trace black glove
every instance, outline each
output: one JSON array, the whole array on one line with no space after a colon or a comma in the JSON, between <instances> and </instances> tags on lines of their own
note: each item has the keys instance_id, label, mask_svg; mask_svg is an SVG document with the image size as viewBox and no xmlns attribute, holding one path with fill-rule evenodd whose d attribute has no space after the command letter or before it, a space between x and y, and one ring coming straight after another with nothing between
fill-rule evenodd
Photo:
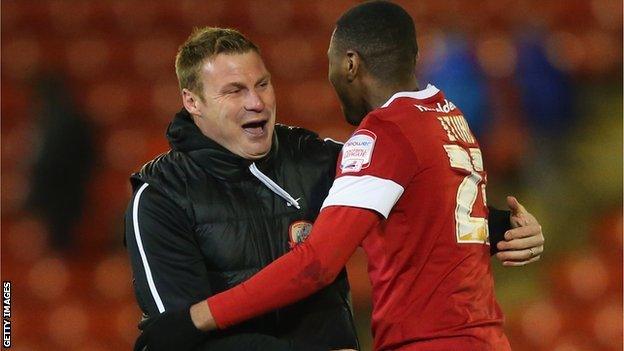
<instances>
[{"instance_id":1,"label":"black glove","mask_svg":"<svg viewBox=\"0 0 624 351\"><path fill-rule=\"evenodd\" d=\"M497 243L505 240L504 236L505 232L511 228L510 218L511 212L506 210L500 210L493 207L488 206L489 211L488 222L488 227L490 243L490 254L493 255L500 251L497 249Z\"/></svg>"},{"instance_id":2,"label":"black glove","mask_svg":"<svg viewBox=\"0 0 624 351\"><path fill-rule=\"evenodd\" d=\"M209 334L197 329L193 323L190 316L190 311L187 307L186 309L173 311L167 311L157 316L152 317L140 323L139 327L142 331L135 344L134 351L191 351L203 341Z\"/></svg>"}]
</instances>

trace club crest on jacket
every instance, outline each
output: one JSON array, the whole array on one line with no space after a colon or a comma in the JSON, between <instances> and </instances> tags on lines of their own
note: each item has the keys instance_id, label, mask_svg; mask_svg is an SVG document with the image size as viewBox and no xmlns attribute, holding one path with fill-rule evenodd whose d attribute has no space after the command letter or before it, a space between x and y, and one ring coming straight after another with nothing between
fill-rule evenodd
<instances>
[{"instance_id":1,"label":"club crest on jacket","mask_svg":"<svg viewBox=\"0 0 624 351\"><path fill-rule=\"evenodd\" d=\"M308 221L303 220L299 220L292 223L289 227L289 243L291 248L293 248L297 245L305 241L309 235L312 229L312 223Z\"/></svg>"}]
</instances>

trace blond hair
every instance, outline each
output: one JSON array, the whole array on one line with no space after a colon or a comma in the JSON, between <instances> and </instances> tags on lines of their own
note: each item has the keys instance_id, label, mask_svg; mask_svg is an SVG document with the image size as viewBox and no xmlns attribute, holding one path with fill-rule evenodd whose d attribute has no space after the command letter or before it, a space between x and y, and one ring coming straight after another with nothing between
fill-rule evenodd
<instances>
[{"instance_id":1,"label":"blond hair","mask_svg":"<svg viewBox=\"0 0 624 351\"><path fill-rule=\"evenodd\" d=\"M199 74L201 67L206 60L212 58L221 53L230 54L235 53L242 54L251 51L259 53L258 47L238 31L233 29L220 28L214 27L205 27L201 28L196 28L185 42L179 48L176 56L175 67L180 89L187 89L196 94L203 100L203 86Z\"/></svg>"}]
</instances>

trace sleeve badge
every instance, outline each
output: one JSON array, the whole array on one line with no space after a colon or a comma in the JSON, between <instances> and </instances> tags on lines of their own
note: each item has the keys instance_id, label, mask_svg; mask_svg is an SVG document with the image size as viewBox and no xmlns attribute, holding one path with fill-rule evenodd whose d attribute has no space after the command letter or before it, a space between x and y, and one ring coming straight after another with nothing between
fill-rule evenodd
<instances>
[{"instance_id":1,"label":"sleeve badge","mask_svg":"<svg viewBox=\"0 0 624 351\"><path fill-rule=\"evenodd\" d=\"M371 162L373 149L377 138L376 134L369 130L365 129L361 129L356 131L344 145L342 149L342 157L340 165L342 173L357 172L368 167Z\"/></svg>"}]
</instances>

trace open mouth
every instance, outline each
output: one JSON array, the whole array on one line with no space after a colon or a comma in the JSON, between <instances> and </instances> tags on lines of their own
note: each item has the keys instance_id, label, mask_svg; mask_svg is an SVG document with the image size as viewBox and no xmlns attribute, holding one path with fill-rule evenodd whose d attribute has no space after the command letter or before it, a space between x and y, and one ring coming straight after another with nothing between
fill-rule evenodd
<instances>
[{"instance_id":1,"label":"open mouth","mask_svg":"<svg viewBox=\"0 0 624 351\"><path fill-rule=\"evenodd\" d=\"M243 124L242 127L245 132L250 134L254 136L260 136L264 134L266 123L267 125L267 120L261 120L257 121L254 121Z\"/></svg>"}]
</instances>

